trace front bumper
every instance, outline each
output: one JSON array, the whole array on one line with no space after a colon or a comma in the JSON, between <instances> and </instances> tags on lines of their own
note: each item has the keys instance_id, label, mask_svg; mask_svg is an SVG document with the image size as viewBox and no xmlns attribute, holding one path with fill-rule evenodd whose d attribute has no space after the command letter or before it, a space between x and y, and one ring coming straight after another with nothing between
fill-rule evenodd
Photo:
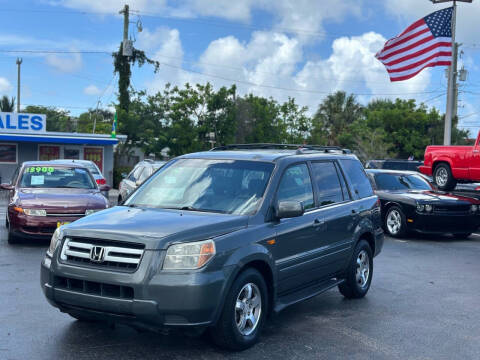
<instances>
[{"instance_id":1,"label":"front bumper","mask_svg":"<svg viewBox=\"0 0 480 360\"><path fill-rule=\"evenodd\" d=\"M152 275L150 264L156 263L159 255L157 251L145 251L139 267L134 273L126 273L100 270L73 266L60 263L46 256L41 265L41 285L45 295L50 303L61 311L73 314L87 314L104 321L128 323L133 326L151 329L159 329L167 327L180 327L207 326L213 323L222 304L222 295L224 291L228 270L210 272L202 271L180 272L167 272L161 271ZM128 296L122 298L93 292L88 290L88 284L93 282L112 287L127 287L132 289ZM63 286L58 286L58 277L73 279L87 285L73 287Z\"/></svg>"},{"instance_id":2,"label":"front bumper","mask_svg":"<svg viewBox=\"0 0 480 360\"><path fill-rule=\"evenodd\" d=\"M471 233L476 231L480 226L480 215L475 215L471 214L465 215L442 215L433 213L431 214L420 214L416 213L413 217L407 217L407 222L409 229L417 232L431 234L458 233Z\"/></svg>"},{"instance_id":3,"label":"front bumper","mask_svg":"<svg viewBox=\"0 0 480 360\"><path fill-rule=\"evenodd\" d=\"M59 223L70 223L82 218L77 216L64 216L60 217L50 216L30 216L23 214L9 213L10 229L15 236L26 238L51 238Z\"/></svg>"}]
</instances>

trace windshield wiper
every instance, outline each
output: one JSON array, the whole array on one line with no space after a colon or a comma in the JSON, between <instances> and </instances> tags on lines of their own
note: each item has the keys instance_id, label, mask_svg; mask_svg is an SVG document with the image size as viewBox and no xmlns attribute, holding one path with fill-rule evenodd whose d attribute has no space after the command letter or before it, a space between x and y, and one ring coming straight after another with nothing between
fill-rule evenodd
<instances>
[{"instance_id":1,"label":"windshield wiper","mask_svg":"<svg viewBox=\"0 0 480 360\"><path fill-rule=\"evenodd\" d=\"M212 209L205 209L197 208L190 206L184 206L182 207L162 207L162 209L181 210L188 211L205 212L222 213L226 213L225 211Z\"/></svg>"}]
</instances>

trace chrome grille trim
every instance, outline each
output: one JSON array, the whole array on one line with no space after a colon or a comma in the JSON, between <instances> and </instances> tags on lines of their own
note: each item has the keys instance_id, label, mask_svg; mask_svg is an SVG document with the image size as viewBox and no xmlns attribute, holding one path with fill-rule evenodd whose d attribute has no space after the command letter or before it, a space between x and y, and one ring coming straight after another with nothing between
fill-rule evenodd
<instances>
[{"instance_id":1,"label":"chrome grille trim","mask_svg":"<svg viewBox=\"0 0 480 360\"><path fill-rule=\"evenodd\" d=\"M63 261L72 264L77 264L97 267L124 270L136 270L140 262L144 252L144 250L112 245L101 246L104 250L104 256L101 262L92 261L90 254L93 248L100 245L98 245L88 240L66 238L61 251L60 258Z\"/></svg>"},{"instance_id":2,"label":"chrome grille trim","mask_svg":"<svg viewBox=\"0 0 480 360\"><path fill-rule=\"evenodd\" d=\"M47 213L47 217L81 217L85 216L85 213Z\"/></svg>"}]
</instances>

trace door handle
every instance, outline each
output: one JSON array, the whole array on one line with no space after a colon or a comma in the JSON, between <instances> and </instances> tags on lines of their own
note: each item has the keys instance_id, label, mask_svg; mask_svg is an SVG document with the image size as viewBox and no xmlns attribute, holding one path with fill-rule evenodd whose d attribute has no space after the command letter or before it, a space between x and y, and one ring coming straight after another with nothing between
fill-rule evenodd
<instances>
[{"instance_id":1,"label":"door handle","mask_svg":"<svg viewBox=\"0 0 480 360\"><path fill-rule=\"evenodd\" d=\"M315 219L313 223L314 228L315 227L318 227L324 225L325 221L320 219Z\"/></svg>"},{"instance_id":2,"label":"door handle","mask_svg":"<svg viewBox=\"0 0 480 360\"><path fill-rule=\"evenodd\" d=\"M473 150L473 153L478 153L480 151L478 150Z\"/></svg>"}]
</instances>

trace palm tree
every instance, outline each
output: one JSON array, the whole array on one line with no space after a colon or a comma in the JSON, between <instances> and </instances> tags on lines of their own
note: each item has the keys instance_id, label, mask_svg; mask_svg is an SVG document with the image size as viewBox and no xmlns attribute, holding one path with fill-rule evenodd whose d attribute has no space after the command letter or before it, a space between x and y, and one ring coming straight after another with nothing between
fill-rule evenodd
<instances>
[{"instance_id":1,"label":"palm tree","mask_svg":"<svg viewBox=\"0 0 480 360\"><path fill-rule=\"evenodd\" d=\"M0 111L3 112L13 112L15 108L15 98L12 97L11 99L4 95L0 100Z\"/></svg>"},{"instance_id":2,"label":"palm tree","mask_svg":"<svg viewBox=\"0 0 480 360\"><path fill-rule=\"evenodd\" d=\"M340 134L344 131L346 127L350 125L356 120L360 119L363 113L363 106L357 102L355 96L352 94L348 95L343 91L337 91L336 93L328 95L319 106L313 118L313 124L316 132L323 132L327 140L327 145L340 145L338 138Z\"/></svg>"}]
</instances>

